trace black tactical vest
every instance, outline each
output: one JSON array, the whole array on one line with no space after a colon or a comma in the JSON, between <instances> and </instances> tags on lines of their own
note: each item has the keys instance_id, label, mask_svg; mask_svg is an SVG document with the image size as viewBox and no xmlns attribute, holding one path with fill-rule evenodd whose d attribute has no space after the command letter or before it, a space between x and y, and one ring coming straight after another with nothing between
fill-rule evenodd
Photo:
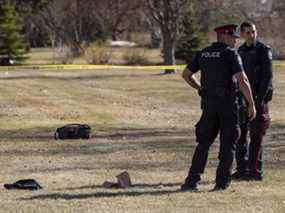
<instances>
[{"instance_id":1,"label":"black tactical vest","mask_svg":"<svg viewBox=\"0 0 285 213\"><path fill-rule=\"evenodd\" d=\"M270 69L266 72L268 72L272 73L272 66L269 65L268 56L268 54L271 54L271 49L266 46L260 42L257 41L257 42L250 46L246 46L246 44L242 45L239 49L238 51L242 59L243 64L245 71L250 83L252 91L253 91L254 95L258 94L260 92L260 88L264 87L265 90L268 86L272 88L272 80L270 80L269 85L262 85L263 78L265 78L265 76L263 76L262 72L265 72L261 69Z\"/></svg>"},{"instance_id":2,"label":"black tactical vest","mask_svg":"<svg viewBox=\"0 0 285 213\"><path fill-rule=\"evenodd\" d=\"M214 91L222 89L229 91L231 91L233 87L237 86L233 81L232 77L233 69L231 65L231 61L229 59L231 56L233 50L226 45L222 43L217 42L202 50L200 54L199 62L201 73L201 86L207 91Z\"/></svg>"}]
</instances>

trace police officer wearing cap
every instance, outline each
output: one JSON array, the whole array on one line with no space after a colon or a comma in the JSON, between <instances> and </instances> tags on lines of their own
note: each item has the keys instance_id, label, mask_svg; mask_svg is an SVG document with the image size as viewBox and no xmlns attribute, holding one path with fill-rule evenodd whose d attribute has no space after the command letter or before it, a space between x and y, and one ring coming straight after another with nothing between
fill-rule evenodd
<instances>
[{"instance_id":1,"label":"police officer wearing cap","mask_svg":"<svg viewBox=\"0 0 285 213\"><path fill-rule=\"evenodd\" d=\"M250 122L245 118L241 126L241 136L238 142L236 153L237 171L232 175L233 179L263 180L263 175L262 146L265 134L269 126L270 119L269 114L268 103L272 98L273 91L272 82L273 75L272 66L272 52L270 48L257 40L257 33L255 25L250 22L243 22L240 27L241 35L245 42L238 50L243 62L244 68L250 82L251 87L256 106L257 114L255 119ZM249 131L250 135L250 142L248 147L247 135ZM242 115L245 111L244 107L241 107L241 113ZM239 102L244 105L242 96Z\"/></svg>"},{"instance_id":2,"label":"police officer wearing cap","mask_svg":"<svg viewBox=\"0 0 285 213\"><path fill-rule=\"evenodd\" d=\"M239 86L248 104L248 116L251 121L255 116L256 112L252 95L248 79L244 72L241 59L237 52L233 49L236 43L236 38L240 36L236 32L237 25L227 25L215 28L217 34L217 41L200 51L195 57L191 63L187 66L182 75L185 81L192 87L198 91L201 96L201 102L202 114L200 119L196 125L196 137L197 145L193 156L191 165L185 182L181 187L182 191L193 190L197 190L197 185L200 180L200 176L204 171L207 161L209 148L220 132L219 164L216 173L216 184L213 190L224 190L230 185L231 177L231 169L234 156L235 144L239 137L240 133L238 113L237 92ZM201 72L201 78L199 83L194 74L200 70Z\"/></svg>"}]
</instances>

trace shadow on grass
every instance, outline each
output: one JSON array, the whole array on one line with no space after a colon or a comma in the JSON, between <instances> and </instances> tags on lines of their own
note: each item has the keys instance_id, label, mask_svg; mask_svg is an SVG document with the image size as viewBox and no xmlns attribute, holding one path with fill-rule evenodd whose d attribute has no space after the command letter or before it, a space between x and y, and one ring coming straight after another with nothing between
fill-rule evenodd
<instances>
[{"instance_id":1,"label":"shadow on grass","mask_svg":"<svg viewBox=\"0 0 285 213\"><path fill-rule=\"evenodd\" d=\"M284 123L274 122L276 123L272 123L270 126L270 129L274 130L283 129L284 131L285 127L285 123Z\"/></svg>"},{"instance_id":2,"label":"shadow on grass","mask_svg":"<svg viewBox=\"0 0 285 213\"><path fill-rule=\"evenodd\" d=\"M0 135L1 141L14 142L18 143L25 142L32 142L23 149L19 149L10 145L9 149L0 150L0 155L13 157L18 156L29 156L54 157L63 156L67 157L86 156L103 159L107 154L120 153L122 156L126 152L136 155L142 152L146 152L152 155L163 153L182 153L181 156L187 156L186 153L191 153L195 145L194 138L189 137L189 129L143 128L122 128L93 125L95 130L92 139L87 141L83 140L63 140L55 141L52 137L54 127L50 127L46 128L42 127L9 131L0 129ZM79 166L64 166L52 167L48 164L40 168L34 167L25 168L21 171L25 173L35 172L48 173L53 172L79 170L93 170L102 168L128 170L140 170L162 168L168 170L176 170L185 165L181 162L165 160L157 158L159 160L147 161L138 159L131 162L124 159L120 160L113 160L108 162L102 161L94 163L90 162ZM43 149L39 143L45 143ZM49 147L47 144L54 143Z\"/></svg>"},{"instance_id":3,"label":"shadow on grass","mask_svg":"<svg viewBox=\"0 0 285 213\"><path fill-rule=\"evenodd\" d=\"M147 190L141 191L122 191L114 192L113 190L110 192L104 191L106 192L86 193L78 194L60 193L56 193L46 194L34 196L27 198L22 198L19 200L26 200L24 201L31 200L56 200L60 199L67 200L77 200L81 199L100 198L109 198L120 197L124 197L129 196L127 197L148 196L160 196L173 194L182 193L190 193L192 192L183 192L179 189L170 190L168 189L162 190L164 189L159 189L161 190L151 191L145 191ZM206 193L205 191L194 191L194 192L191 193Z\"/></svg>"},{"instance_id":4,"label":"shadow on grass","mask_svg":"<svg viewBox=\"0 0 285 213\"><path fill-rule=\"evenodd\" d=\"M189 149L196 144L189 144L189 139L194 140L194 138L189 137L189 130L185 129L146 128L118 128L100 129L101 127L96 126L91 140L90 141L80 140L58 140L57 143L62 143L63 145L52 149L43 150L43 152L37 154L41 155L45 154L49 155L66 154L83 154L87 155L102 154L108 154L125 150L131 151L140 149L149 150L178 150ZM35 127L35 128L12 130L0 130L0 135L1 141L14 142L46 142L55 141L53 137L56 127ZM25 149L18 153L16 146L15 149L6 150L5 153L0 153L6 155L16 155L14 154L22 155L31 154L34 150ZM70 145L76 142L76 146L68 146L68 149L63 144ZM105 139L109 140L107 143Z\"/></svg>"},{"instance_id":5,"label":"shadow on grass","mask_svg":"<svg viewBox=\"0 0 285 213\"><path fill-rule=\"evenodd\" d=\"M165 187L179 187L183 184L180 182L176 182L174 183L154 183L150 184L144 183L136 183L131 186L131 188L140 188L144 189L147 188L162 189ZM70 191L77 190L94 189L107 189L101 185L87 185L85 186L76 187L60 188L55 190L60 191ZM212 184L215 182L213 181L201 181L200 180L199 185L207 185Z\"/></svg>"},{"instance_id":6,"label":"shadow on grass","mask_svg":"<svg viewBox=\"0 0 285 213\"><path fill-rule=\"evenodd\" d=\"M165 183L149 184L145 184L139 183L137 184L133 184L131 188L153 188L170 187L176 187L181 185L181 183ZM86 186L75 187L59 188L55 190L60 191L70 191L77 190L94 189L107 189L104 186L100 185L84 185Z\"/></svg>"},{"instance_id":7,"label":"shadow on grass","mask_svg":"<svg viewBox=\"0 0 285 213\"><path fill-rule=\"evenodd\" d=\"M79 72L74 75L74 73L70 72L63 72L58 75L56 73L48 74L50 73L41 72L27 71L23 73L18 72L12 73L12 72L8 75L0 76L0 80L22 80L27 79L32 80L30 79L39 80L61 80L68 81L77 80L75 81L82 80L100 80L122 78L126 77L131 78L151 77L156 76L160 76L156 73L134 73L116 74L112 73L108 74L93 74L95 73L90 74L90 72ZM72 75L69 74L71 73Z\"/></svg>"},{"instance_id":8,"label":"shadow on grass","mask_svg":"<svg viewBox=\"0 0 285 213\"><path fill-rule=\"evenodd\" d=\"M148 128L144 128L146 129L117 129L115 133L99 134L93 136L96 138L101 138L114 140L123 139L134 139L138 138L149 137L170 136L177 136L175 137L184 136L189 136L191 135L189 129L166 129L152 128L154 129ZM193 136L193 132L191 132L192 134Z\"/></svg>"},{"instance_id":9,"label":"shadow on grass","mask_svg":"<svg viewBox=\"0 0 285 213\"><path fill-rule=\"evenodd\" d=\"M14 141L18 142L27 141L31 141L31 142L36 140L38 142L43 142L51 140L55 139L54 138L54 132L56 128L50 127L33 127L35 128L31 128L12 130L6 130L0 129L0 141Z\"/></svg>"},{"instance_id":10,"label":"shadow on grass","mask_svg":"<svg viewBox=\"0 0 285 213\"><path fill-rule=\"evenodd\" d=\"M187 129L162 128L122 128L101 126L96 124L91 125L93 134L92 133L92 138L95 139L121 140L132 139L136 139L150 137L155 137L166 136L173 137L188 136L193 135L193 131L191 132ZM35 140L39 141L54 140L54 135L56 128L61 127L61 125L51 127L37 127L24 129L12 130L6 130L0 129L0 135L1 141L5 140L10 141Z\"/></svg>"},{"instance_id":11,"label":"shadow on grass","mask_svg":"<svg viewBox=\"0 0 285 213\"><path fill-rule=\"evenodd\" d=\"M285 139L285 131L284 133L285 127L285 123L273 123L270 125L270 129L269 129L267 134L270 139L270 141L274 142L282 140L284 141Z\"/></svg>"},{"instance_id":12,"label":"shadow on grass","mask_svg":"<svg viewBox=\"0 0 285 213\"><path fill-rule=\"evenodd\" d=\"M117 192L104 192L88 193L78 194L58 193L54 193L41 195L33 196L29 198L23 198L19 200L26 200L24 201L31 200L50 200L48 199L55 200L61 199L66 200L77 200L81 199L100 198L110 198L128 196L130 197L145 196L149 195L154 196L159 196L173 194L182 192L178 189L174 190L169 190L149 191L127 191L121 192L123 191Z\"/></svg>"}]
</instances>

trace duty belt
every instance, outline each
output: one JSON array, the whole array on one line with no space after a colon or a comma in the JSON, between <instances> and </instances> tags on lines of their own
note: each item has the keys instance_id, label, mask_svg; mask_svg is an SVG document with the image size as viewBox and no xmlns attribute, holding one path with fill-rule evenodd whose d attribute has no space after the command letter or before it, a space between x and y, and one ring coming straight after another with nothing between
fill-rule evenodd
<instances>
[{"instance_id":1,"label":"duty belt","mask_svg":"<svg viewBox=\"0 0 285 213\"><path fill-rule=\"evenodd\" d=\"M202 89L201 94L201 96L209 96L222 97L226 97L232 94L231 90L227 89L229 88L218 87L217 88L209 89Z\"/></svg>"}]
</instances>

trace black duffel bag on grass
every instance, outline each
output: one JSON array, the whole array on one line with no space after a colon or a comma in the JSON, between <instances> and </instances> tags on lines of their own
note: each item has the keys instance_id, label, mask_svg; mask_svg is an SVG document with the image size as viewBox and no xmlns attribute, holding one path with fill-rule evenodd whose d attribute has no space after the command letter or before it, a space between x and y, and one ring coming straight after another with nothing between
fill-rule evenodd
<instances>
[{"instance_id":1,"label":"black duffel bag on grass","mask_svg":"<svg viewBox=\"0 0 285 213\"><path fill-rule=\"evenodd\" d=\"M68 124L64 126L56 129L54 136L55 139L87 139L91 138L91 128L89 125L85 124Z\"/></svg>"},{"instance_id":2,"label":"black duffel bag on grass","mask_svg":"<svg viewBox=\"0 0 285 213\"><path fill-rule=\"evenodd\" d=\"M31 190L35 190L42 189L42 186L34 179L22 179L14 183L10 184L4 184L4 188L9 190L14 189Z\"/></svg>"}]
</instances>

